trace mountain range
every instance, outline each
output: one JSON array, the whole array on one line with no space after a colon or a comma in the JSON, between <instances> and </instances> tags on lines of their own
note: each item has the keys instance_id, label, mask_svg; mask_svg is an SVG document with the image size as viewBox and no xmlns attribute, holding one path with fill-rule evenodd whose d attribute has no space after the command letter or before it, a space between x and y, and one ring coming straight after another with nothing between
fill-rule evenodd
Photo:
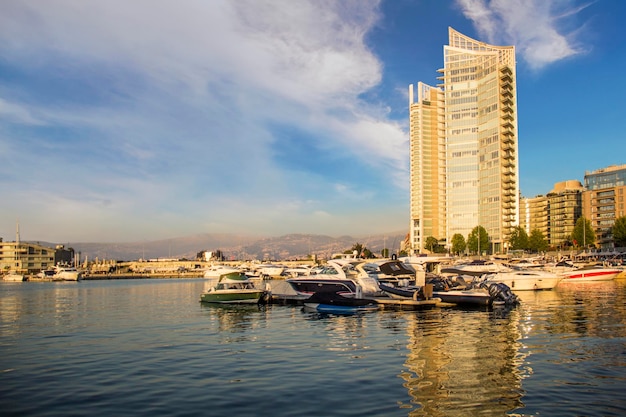
<instances>
[{"instance_id":1,"label":"mountain range","mask_svg":"<svg viewBox=\"0 0 626 417\"><path fill-rule=\"evenodd\" d=\"M128 261L132 260L161 258L195 259L199 252L220 250L227 260L282 260L305 259L314 254L319 258L328 258L333 254L349 250L358 242L379 257L384 247L391 253L399 253L400 244L405 238L407 232L394 232L387 234L356 237L348 236L333 237L324 235L304 234L290 234L277 237L248 236L232 234L200 234L161 240L119 243L100 243L68 242L62 244L67 248L73 248L81 260L90 259ZM53 247L57 244L37 242L42 245Z\"/></svg>"}]
</instances>

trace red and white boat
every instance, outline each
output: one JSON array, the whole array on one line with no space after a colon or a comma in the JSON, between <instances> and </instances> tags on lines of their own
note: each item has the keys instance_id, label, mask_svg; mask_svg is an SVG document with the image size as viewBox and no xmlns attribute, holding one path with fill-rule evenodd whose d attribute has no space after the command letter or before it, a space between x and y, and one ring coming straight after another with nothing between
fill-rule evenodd
<instances>
[{"instance_id":1,"label":"red and white boat","mask_svg":"<svg viewBox=\"0 0 626 417\"><path fill-rule=\"evenodd\" d=\"M604 267L603 265L589 265L580 268L562 271L561 273L564 278L560 281L563 283L571 282L608 281L615 279L623 270L619 268Z\"/></svg>"}]
</instances>

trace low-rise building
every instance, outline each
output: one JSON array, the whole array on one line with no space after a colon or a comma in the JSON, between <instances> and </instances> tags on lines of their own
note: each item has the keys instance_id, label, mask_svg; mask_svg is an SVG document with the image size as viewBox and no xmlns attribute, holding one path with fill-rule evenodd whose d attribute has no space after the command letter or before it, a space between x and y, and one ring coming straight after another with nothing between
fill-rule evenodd
<instances>
[{"instance_id":1,"label":"low-rise building","mask_svg":"<svg viewBox=\"0 0 626 417\"><path fill-rule=\"evenodd\" d=\"M3 274L10 271L26 275L35 274L41 271L54 266L55 258L55 249L47 247L37 244L21 242L17 240L13 242L4 242L0 237L0 269Z\"/></svg>"},{"instance_id":2,"label":"low-rise building","mask_svg":"<svg viewBox=\"0 0 626 417\"><path fill-rule=\"evenodd\" d=\"M557 249L571 244L570 240L571 234L578 219L582 214L582 194L584 189L579 180L569 180L561 182L555 184L554 189L547 194L548 203L549 239L549 244Z\"/></svg>"},{"instance_id":3,"label":"low-rise building","mask_svg":"<svg viewBox=\"0 0 626 417\"><path fill-rule=\"evenodd\" d=\"M621 165L617 166L611 166L590 172L586 172L584 179L586 189L582 196L583 214L585 218L589 219L596 236L596 246L603 249L614 249L614 242L612 229L616 219L626 215L626 205L624 198L626 191L626 165Z\"/></svg>"}]
</instances>

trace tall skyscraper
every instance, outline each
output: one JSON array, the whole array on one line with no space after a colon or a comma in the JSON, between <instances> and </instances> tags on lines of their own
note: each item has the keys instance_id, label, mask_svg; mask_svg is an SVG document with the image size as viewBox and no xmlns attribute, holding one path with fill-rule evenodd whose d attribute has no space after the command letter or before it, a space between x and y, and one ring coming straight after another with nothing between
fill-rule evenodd
<instances>
[{"instance_id":1,"label":"tall skyscraper","mask_svg":"<svg viewBox=\"0 0 626 417\"><path fill-rule=\"evenodd\" d=\"M449 45L444 46L444 68L439 70L442 83L434 87L419 82L416 94L413 84L409 87L410 115L410 231L411 250L422 253L427 238L432 236L449 246L454 234L460 234L466 239L473 228L480 225L486 229L491 240L491 249L495 252L505 251L510 230L518 225L519 209L519 183L515 58L514 46L494 46L470 38L449 27Z\"/></svg>"}]
</instances>

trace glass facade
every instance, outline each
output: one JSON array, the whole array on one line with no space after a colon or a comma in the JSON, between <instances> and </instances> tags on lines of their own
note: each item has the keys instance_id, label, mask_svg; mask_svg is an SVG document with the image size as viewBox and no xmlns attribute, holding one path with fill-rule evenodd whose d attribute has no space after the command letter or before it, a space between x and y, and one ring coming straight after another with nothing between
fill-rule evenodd
<instances>
[{"instance_id":1,"label":"glass facade","mask_svg":"<svg viewBox=\"0 0 626 417\"><path fill-rule=\"evenodd\" d=\"M435 218L439 228L411 230L413 250L420 251L424 248L420 243L429 235L450 243L453 235L458 233L466 238L474 227L480 225L487 229L495 250L502 251L513 226L518 225L518 163L516 94L515 81L515 52L512 46L493 46L471 39L449 27L449 45L444 46L444 68L440 69L442 84L438 85L438 94L430 96L427 104L421 100L414 104L411 94L411 223L418 219L421 226ZM437 129L424 130L424 115L428 108L437 109L438 123ZM428 154L423 150L437 142L437 151ZM429 192L425 186L429 180L437 193ZM421 158L414 158L414 149L422 149ZM437 168L429 167L428 158L437 164ZM436 208L445 212L427 211L426 207ZM422 207L421 212L412 208ZM415 120L422 117L421 124Z\"/></svg>"}]
</instances>

